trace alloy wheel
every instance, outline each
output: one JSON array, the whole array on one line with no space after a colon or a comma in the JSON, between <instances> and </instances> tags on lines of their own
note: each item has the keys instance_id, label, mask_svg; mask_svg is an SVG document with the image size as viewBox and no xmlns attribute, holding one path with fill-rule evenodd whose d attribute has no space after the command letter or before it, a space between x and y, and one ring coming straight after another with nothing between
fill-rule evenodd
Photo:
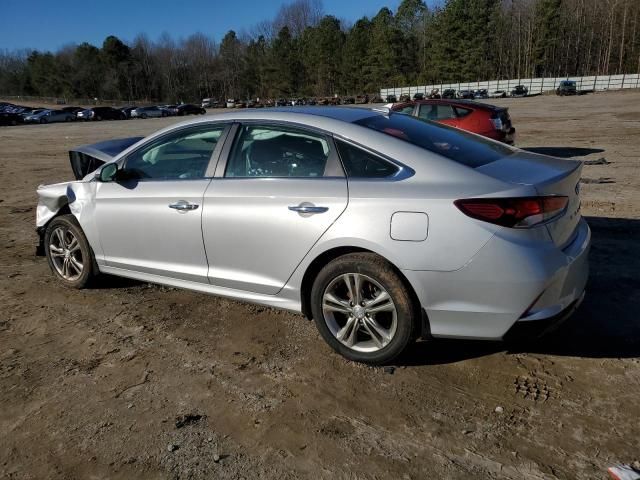
<instances>
[{"instance_id":1,"label":"alloy wheel","mask_svg":"<svg viewBox=\"0 0 640 480\"><path fill-rule=\"evenodd\" d=\"M51 232L49 248L50 256L55 269L60 276L69 281L75 281L81 276L84 268L81 247L78 239L70 229L62 226L60 226Z\"/></svg>"},{"instance_id":2,"label":"alloy wheel","mask_svg":"<svg viewBox=\"0 0 640 480\"><path fill-rule=\"evenodd\" d=\"M397 309L390 295L380 283L368 276L358 273L345 273L332 280L325 289L322 300L322 309L325 322L330 331L339 342L351 349L361 352L375 352L383 348L390 343L396 333L397 325Z\"/></svg>"}]
</instances>

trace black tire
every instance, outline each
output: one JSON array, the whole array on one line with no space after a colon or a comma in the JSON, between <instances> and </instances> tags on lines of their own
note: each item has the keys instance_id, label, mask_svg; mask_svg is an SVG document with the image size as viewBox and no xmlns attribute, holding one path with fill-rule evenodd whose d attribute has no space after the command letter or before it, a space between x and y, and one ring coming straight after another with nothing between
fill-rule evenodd
<instances>
[{"instance_id":1,"label":"black tire","mask_svg":"<svg viewBox=\"0 0 640 480\"><path fill-rule=\"evenodd\" d=\"M40 120L40 124L44 124L48 123L48 120L45 118L41 118Z\"/></svg>"},{"instance_id":2,"label":"black tire","mask_svg":"<svg viewBox=\"0 0 640 480\"><path fill-rule=\"evenodd\" d=\"M403 352L408 345L416 339L418 331L420 316L420 310L413 298L408 287L390 263L373 253L356 253L345 255L337 258L325 266L318 274L313 284L311 296L311 307L315 323L324 340L337 352L348 359L359 362L375 365L387 364ZM354 350L341 342L335 337L328 325L323 313L323 297L326 289L335 279L347 273L357 273L373 279L383 287L390 296L396 311L397 322L395 332L390 341L384 346L375 351L369 352Z\"/></svg>"},{"instance_id":3,"label":"black tire","mask_svg":"<svg viewBox=\"0 0 640 480\"><path fill-rule=\"evenodd\" d=\"M167 117L167 113L166 112L162 112L161 115L162 118Z\"/></svg>"},{"instance_id":4,"label":"black tire","mask_svg":"<svg viewBox=\"0 0 640 480\"><path fill-rule=\"evenodd\" d=\"M98 121L102 121L102 117L98 115L99 116L96 116L95 120Z\"/></svg>"},{"instance_id":5,"label":"black tire","mask_svg":"<svg viewBox=\"0 0 640 480\"><path fill-rule=\"evenodd\" d=\"M140 118L145 119L147 119L147 115L146 113L142 113L140 116Z\"/></svg>"},{"instance_id":6,"label":"black tire","mask_svg":"<svg viewBox=\"0 0 640 480\"><path fill-rule=\"evenodd\" d=\"M44 236L44 244L46 257L50 267L55 277L64 285L71 288L81 289L87 287L98 272L93 252L79 224L74 216L70 214L66 214L57 217L52 220L47 227ZM64 232L70 232L77 240L80 256L74 257L81 259L82 269L80 274L75 278L65 278L58 270L54 262L51 249L52 241L52 235L55 235L56 230L60 230Z\"/></svg>"}]
</instances>

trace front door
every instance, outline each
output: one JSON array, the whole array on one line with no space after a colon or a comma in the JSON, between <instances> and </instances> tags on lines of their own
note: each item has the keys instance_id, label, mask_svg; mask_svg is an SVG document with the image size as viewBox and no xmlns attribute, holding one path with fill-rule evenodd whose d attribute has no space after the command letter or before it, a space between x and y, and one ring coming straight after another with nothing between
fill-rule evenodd
<instances>
[{"instance_id":1,"label":"front door","mask_svg":"<svg viewBox=\"0 0 640 480\"><path fill-rule=\"evenodd\" d=\"M207 257L210 265L209 280L214 285L266 294L275 294L283 287L297 266L316 242L346 208L348 196L346 179L330 138L318 132L290 126L273 124L245 124L240 127L222 175L213 179L205 194L203 217L203 233Z\"/></svg>"},{"instance_id":2,"label":"front door","mask_svg":"<svg viewBox=\"0 0 640 480\"><path fill-rule=\"evenodd\" d=\"M211 180L210 161L226 127L220 124L188 127L151 141L126 157L117 181L98 184L96 195L96 222L106 265L126 270L206 283L208 266L203 243L201 225L203 199L204 193Z\"/></svg>"}]
</instances>

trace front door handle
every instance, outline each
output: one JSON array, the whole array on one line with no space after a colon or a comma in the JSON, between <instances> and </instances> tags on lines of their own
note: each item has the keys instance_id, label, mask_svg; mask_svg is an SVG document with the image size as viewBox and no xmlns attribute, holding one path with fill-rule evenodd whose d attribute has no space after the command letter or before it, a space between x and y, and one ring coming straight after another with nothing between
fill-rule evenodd
<instances>
[{"instance_id":1,"label":"front door handle","mask_svg":"<svg viewBox=\"0 0 640 480\"><path fill-rule=\"evenodd\" d=\"M323 213L328 211L328 207L316 206L308 204L301 204L297 206L290 206L287 208L291 211L294 211L303 214L312 214Z\"/></svg>"},{"instance_id":2,"label":"front door handle","mask_svg":"<svg viewBox=\"0 0 640 480\"><path fill-rule=\"evenodd\" d=\"M169 209L170 208L183 212L194 210L195 210L200 206L197 204L195 204L182 200L179 201L171 204L169 204Z\"/></svg>"}]
</instances>

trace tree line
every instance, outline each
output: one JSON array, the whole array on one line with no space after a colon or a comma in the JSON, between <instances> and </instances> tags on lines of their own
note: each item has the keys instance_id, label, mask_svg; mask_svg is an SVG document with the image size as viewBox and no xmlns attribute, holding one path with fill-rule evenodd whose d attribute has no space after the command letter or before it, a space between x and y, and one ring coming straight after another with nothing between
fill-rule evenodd
<instances>
[{"instance_id":1,"label":"tree line","mask_svg":"<svg viewBox=\"0 0 640 480\"><path fill-rule=\"evenodd\" d=\"M0 94L110 99L115 100L193 101L204 97L267 98L372 93L383 87L495 79L607 74L640 72L640 0L445 0L430 6L420 0L403 0L395 12L383 7L373 18L363 17L352 23L324 13L321 0L296 0L281 6L273 20L266 20L241 33L229 31L219 42L204 33L195 33L183 39L175 39L165 32L155 42L142 33L128 43L111 35L99 47L87 43L65 46L54 52L28 50L0 52Z\"/></svg>"}]
</instances>

